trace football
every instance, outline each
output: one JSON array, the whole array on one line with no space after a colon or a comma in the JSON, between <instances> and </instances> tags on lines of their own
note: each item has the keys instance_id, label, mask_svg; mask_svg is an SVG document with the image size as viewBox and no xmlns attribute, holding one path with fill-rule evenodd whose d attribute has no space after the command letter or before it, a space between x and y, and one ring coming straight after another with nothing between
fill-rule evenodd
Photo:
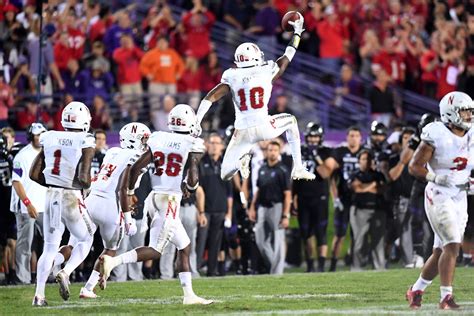
<instances>
[{"instance_id":1,"label":"football","mask_svg":"<svg viewBox=\"0 0 474 316\"><path fill-rule=\"evenodd\" d=\"M288 11L283 17L281 22L281 26L284 31L288 32L292 32L293 30L293 26L288 23L290 21L295 21L299 19L299 16L296 11Z\"/></svg>"}]
</instances>

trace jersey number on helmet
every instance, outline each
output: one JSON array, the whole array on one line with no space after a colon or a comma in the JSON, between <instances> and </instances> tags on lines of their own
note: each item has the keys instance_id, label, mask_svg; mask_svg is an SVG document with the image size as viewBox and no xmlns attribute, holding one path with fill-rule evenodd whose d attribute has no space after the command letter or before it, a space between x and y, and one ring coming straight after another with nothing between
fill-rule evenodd
<instances>
[{"instance_id":1,"label":"jersey number on helmet","mask_svg":"<svg viewBox=\"0 0 474 316\"><path fill-rule=\"evenodd\" d=\"M61 154L61 150L57 149L59 150L54 151L54 162L52 172L53 175L55 175L59 176L60 174L60 168Z\"/></svg>"},{"instance_id":2,"label":"jersey number on helmet","mask_svg":"<svg viewBox=\"0 0 474 316\"><path fill-rule=\"evenodd\" d=\"M251 89L249 95L250 99L250 104L253 109L258 109L263 107L264 103L264 89L261 87L255 87ZM248 110L247 102L246 98L245 91L244 89L240 89L239 91L238 89L238 94L240 101L240 111L244 111Z\"/></svg>"},{"instance_id":3,"label":"jersey number on helmet","mask_svg":"<svg viewBox=\"0 0 474 316\"><path fill-rule=\"evenodd\" d=\"M173 177L179 175L181 169L181 165L183 160L181 155L175 153L171 153L166 156L163 152L157 151L153 154L154 158L155 170L155 175L159 176L163 175L163 171L167 176ZM165 169L163 166L166 165Z\"/></svg>"}]
</instances>

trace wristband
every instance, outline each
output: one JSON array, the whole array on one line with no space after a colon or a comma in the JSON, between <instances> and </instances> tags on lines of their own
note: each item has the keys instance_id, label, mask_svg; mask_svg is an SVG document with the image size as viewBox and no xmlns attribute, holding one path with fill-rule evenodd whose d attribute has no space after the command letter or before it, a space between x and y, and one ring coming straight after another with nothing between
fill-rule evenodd
<instances>
[{"instance_id":1,"label":"wristband","mask_svg":"<svg viewBox=\"0 0 474 316\"><path fill-rule=\"evenodd\" d=\"M285 51L284 56L286 56L289 60L291 62L296 52L296 49L292 46L287 46Z\"/></svg>"},{"instance_id":2,"label":"wristband","mask_svg":"<svg viewBox=\"0 0 474 316\"><path fill-rule=\"evenodd\" d=\"M300 41L300 35L295 33L292 37L292 39L291 39L289 44L287 45L289 46L295 48L293 49L297 49L299 45Z\"/></svg>"},{"instance_id":3,"label":"wristband","mask_svg":"<svg viewBox=\"0 0 474 316\"><path fill-rule=\"evenodd\" d=\"M135 194L135 190L133 189L131 190L127 188L127 195L129 196L133 196Z\"/></svg>"},{"instance_id":4,"label":"wristband","mask_svg":"<svg viewBox=\"0 0 474 316\"><path fill-rule=\"evenodd\" d=\"M27 207L31 204L31 201L27 198L26 198L22 200L23 204Z\"/></svg>"},{"instance_id":5,"label":"wristband","mask_svg":"<svg viewBox=\"0 0 474 316\"><path fill-rule=\"evenodd\" d=\"M290 214L284 214L283 213L282 218L285 218L290 219Z\"/></svg>"},{"instance_id":6,"label":"wristband","mask_svg":"<svg viewBox=\"0 0 474 316\"><path fill-rule=\"evenodd\" d=\"M426 180L430 182L435 182L436 176L437 175L431 172L428 172L426 176L425 177Z\"/></svg>"},{"instance_id":7,"label":"wristband","mask_svg":"<svg viewBox=\"0 0 474 316\"><path fill-rule=\"evenodd\" d=\"M123 213L124 215L125 223L129 223L133 221L132 220L131 212L125 212Z\"/></svg>"}]
</instances>

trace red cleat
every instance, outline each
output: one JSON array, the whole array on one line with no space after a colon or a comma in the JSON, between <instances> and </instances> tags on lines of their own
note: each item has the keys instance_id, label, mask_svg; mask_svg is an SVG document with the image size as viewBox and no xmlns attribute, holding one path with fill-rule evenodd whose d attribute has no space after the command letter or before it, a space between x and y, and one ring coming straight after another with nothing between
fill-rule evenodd
<instances>
[{"instance_id":1,"label":"red cleat","mask_svg":"<svg viewBox=\"0 0 474 316\"><path fill-rule=\"evenodd\" d=\"M455 303L454 298L451 294L449 294L445 296L445 297L439 305L439 308L443 310L459 309L460 307L459 305Z\"/></svg>"},{"instance_id":2,"label":"red cleat","mask_svg":"<svg viewBox=\"0 0 474 316\"><path fill-rule=\"evenodd\" d=\"M418 309L421 307L422 297L423 293L424 295L424 291L420 290L414 291L412 291L412 287L411 287L407 290L406 294L406 298L409 303L409 307L412 309Z\"/></svg>"}]
</instances>

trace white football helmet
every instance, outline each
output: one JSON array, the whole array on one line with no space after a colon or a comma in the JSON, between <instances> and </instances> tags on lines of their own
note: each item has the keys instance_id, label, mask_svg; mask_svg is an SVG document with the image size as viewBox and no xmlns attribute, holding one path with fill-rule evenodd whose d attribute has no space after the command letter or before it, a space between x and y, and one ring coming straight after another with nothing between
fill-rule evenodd
<instances>
[{"instance_id":1,"label":"white football helmet","mask_svg":"<svg viewBox=\"0 0 474 316\"><path fill-rule=\"evenodd\" d=\"M474 111L474 105L473 101L470 96L462 92L455 91L447 94L442 98L439 104L440 110L441 121L445 123L451 123L456 126L465 130L469 130L474 124L474 117L468 122L463 120L459 112L462 110L469 110Z\"/></svg>"},{"instance_id":2,"label":"white football helmet","mask_svg":"<svg viewBox=\"0 0 474 316\"><path fill-rule=\"evenodd\" d=\"M62 127L66 129L79 129L83 131L89 131L90 128L91 116L90 112L87 106L81 102L73 101L66 105L62 112L62 116L61 123Z\"/></svg>"},{"instance_id":3,"label":"white football helmet","mask_svg":"<svg viewBox=\"0 0 474 316\"><path fill-rule=\"evenodd\" d=\"M172 109L168 115L168 126L171 131L189 133L193 133L195 129L198 124L196 115L193 109L189 105L185 104L178 104Z\"/></svg>"},{"instance_id":4,"label":"white football helmet","mask_svg":"<svg viewBox=\"0 0 474 316\"><path fill-rule=\"evenodd\" d=\"M234 62L238 68L258 66L262 65L264 61L264 54L256 44L248 42L240 44L236 49L234 56Z\"/></svg>"},{"instance_id":5,"label":"white football helmet","mask_svg":"<svg viewBox=\"0 0 474 316\"><path fill-rule=\"evenodd\" d=\"M121 148L133 149L138 150L145 152L147 148L147 144L146 143L151 133L149 128L145 125L141 123L135 122L133 123L129 123L122 127L119 133L120 139L120 144Z\"/></svg>"}]
</instances>

